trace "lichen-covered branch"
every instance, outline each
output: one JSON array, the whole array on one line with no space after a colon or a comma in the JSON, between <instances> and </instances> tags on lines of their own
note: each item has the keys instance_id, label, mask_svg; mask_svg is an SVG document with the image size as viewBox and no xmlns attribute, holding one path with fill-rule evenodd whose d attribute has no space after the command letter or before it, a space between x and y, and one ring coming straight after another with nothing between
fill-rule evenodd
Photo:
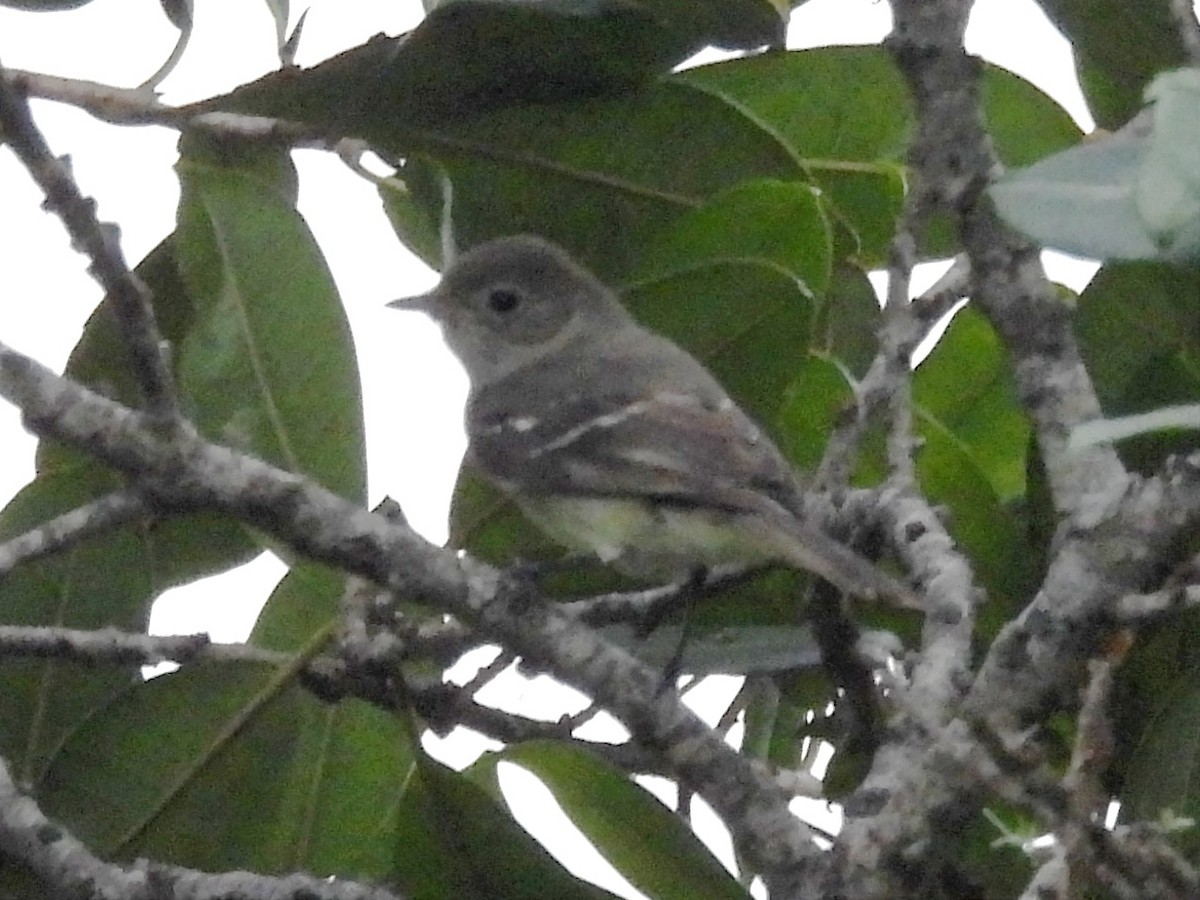
<instances>
[{"instance_id":1,"label":"lichen-covered branch","mask_svg":"<svg viewBox=\"0 0 1200 900\"><path fill-rule=\"evenodd\" d=\"M114 628L86 630L47 626L0 626L0 658L8 656L28 656L50 659L68 659L96 664L123 665L153 665L163 662L186 663L202 659L231 662L261 662L280 664L291 659L292 655L239 643L213 643L206 633L183 635L154 635L127 632Z\"/></svg>"},{"instance_id":2,"label":"lichen-covered branch","mask_svg":"<svg viewBox=\"0 0 1200 900\"><path fill-rule=\"evenodd\" d=\"M641 745L654 748L684 784L696 790L720 813L755 866L767 873L793 871L820 855L807 828L788 810L788 802L799 788L813 788L800 773L775 773L760 763L740 756L668 691L661 690L661 676L538 596L528 584L507 579L494 569L428 544L406 527L354 505L301 477L275 468L253 457L204 441L185 425L166 435L153 428L151 419L57 376L34 361L0 343L0 395L21 407L27 424L37 433L84 449L100 461L136 477L150 505L167 510L217 509L259 528L303 554L420 599L473 624L485 639L493 640L595 698L622 721Z\"/></svg>"},{"instance_id":3,"label":"lichen-covered branch","mask_svg":"<svg viewBox=\"0 0 1200 900\"><path fill-rule=\"evenodd\" d=\"M22 563L69 548L82 539L100 533L137 518L146 510L136 491L120 490L63 514L5 542L0 544L0 578Z\"/></svg>"},{"instance_id":4,"label":"lichen-covered branch","mask_svg":"<svg viewBox=\"0 0 1200 900\"><path fill-rule=\"evenodd\" d=\"M117 225L102 222L97 218L95 201L82 195L72 178L67 157L55 157L33 122L26 97L15 87L11 85L0 66L0 132L45 194L46 206L61 218L76 248L91 257L90 271L113 300L118 322L149 410L162 425L175 421L178 415L174 384L166 356L166 348L153 316L150 291L126 264L119 240Z\"/></svg>"}]
</instances>

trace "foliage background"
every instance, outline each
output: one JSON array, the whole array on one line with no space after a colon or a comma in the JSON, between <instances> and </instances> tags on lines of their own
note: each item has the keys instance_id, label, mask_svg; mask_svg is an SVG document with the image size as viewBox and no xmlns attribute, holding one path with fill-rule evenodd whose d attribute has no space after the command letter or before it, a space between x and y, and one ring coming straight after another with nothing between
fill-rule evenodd
<instances>
[{"instance_id":1,"label":"foliage background","mask_svg":"<svg viewBox=\"0 0 1200 900\"><path fill-rule=\"evenodd\" d=\"M466 243L509 230L534 229L565 242L626 293L639 316L696 351L775 433L799 464L814 465L839 403L850 395L844 373L864 374L878 317L863 270L883 264L902 197L902 160L909 121L903 84L879 49L822 51L718 65L640 85L645 71L680 57L712 32L647 34L644 21L616 21L591 32L587 20L469 5L461 14L448 11L394 59L369 47L298 82L269 77L222 100L226 108L299 120L364 136L385 151L406 156L407 195L381 192L395 227L422 256L437 262L443 174L454 180L456 231ZM588 892L534 851L515 826L475 834L479 821L496 822L492 757L458 779L421 755L404 723L355 701L324 707L272 668L198 666L131 692L119 670L111 678L20 663L9 674L7 721L30 724L5 735L4 751L47 808L104 855L160 857L204 869L306 870L396 878L436 896L463 891L463 880L517 895L564 896ZM209 435L312 475L346 496L365 502L365 455L351 337L332 284L303 223L292 214L293 173L278 153L230 158L228 148L194 139L179 166L180 216L173 247L153 250L139 269L150 284L188 303L159 309L190 412ZM949 513L950 528L994 600L980 625L984 641L1037 582L1047 511L1029 455L1029 428L1011 385L1002 348L984 318L967 309L914 381L922 486ZM204 520L107 537L4 586L22 601L10 621L33 622L53 608L58 623L141 625L148 600L166 587L244 560L256 549L255 536L224 522ZM1080 301L1079 333L1107 413L1194 397L1194 277L1158 265L1108 267ZM702 850L654 807L615 829L605 819L644 799L622 779L575 751L530 741L506 753L546 778L611 858L650 896L697 896L721 883ZM1190 780L1162 783L1162 748L1189 731L1190 669L1164 665L1160 638L1154 654L1134 656L1118 715L1158 703L1147 730L1130 724L1113 773L1131 807L1152 815L1160 798L1190 797ZM1079 136L1066 115L1025 83L994 71L986 76L985 103L999 152L1007 165L1024 165L1072 144ZM299 565L277 589L254 635L261 646L294 651L315 638L335 611L339 581ZM40 451L39 477L4 514L11 535L112 486L103 472L48 445ZM458 493L455 534L485 559L529 558L545 548L483 489L468 482ZM722 638L720 670L746 671L761 652L754 629L795 621L785 602L746 604L735 596L704 606L698 627ZM74 352L67 372L122 396L123 368L100 316ZM768 754L793 752L795 714L823 704L829 685L796 677L764 736ZM1102 78L1129 66L1092 62L1111 31L1087 44L1104 114L1116 124L1138 105ZM714 25L722 40L755 43L770 37L771 17L750 3ZM1150 438L1125 450L1129 464L1150 472L1181 440ZM1176 61L1169 37L1143 42L1139 64L1149 72ZM447 65L464 29L487 35L490 51ZM1129 283L1159 305L1154 316L1127 316ZM871 484L884 472L878 453L866 452L855 477ZM395 855L398 834L433 841L419 853ZM1016 859L993 877L997 897L1023 866ZM948 231L934 227L924 254L950 250ZM262 352L256 368L238 362L247 338ZM125 801L98 817L95 791ZM312 415L312 397L329 398L328 417ZM566 45L596 48L594 57L558 53ZM911 635L912 623L866 620ZM756 302L731 308L727 298L738 293ZM198 711L181 728L178 709ZM529 68L513 78L514 57ZM975 860L988 871L996 854Z\"/></svg>"}]
</instances>

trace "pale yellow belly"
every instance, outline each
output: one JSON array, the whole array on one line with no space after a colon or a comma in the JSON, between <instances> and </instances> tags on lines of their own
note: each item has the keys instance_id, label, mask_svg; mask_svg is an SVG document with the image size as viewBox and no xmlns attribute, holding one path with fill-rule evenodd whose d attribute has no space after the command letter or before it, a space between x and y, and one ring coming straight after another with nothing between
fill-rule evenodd
<instances>
[{"instance_id":1,"label":"pale yellow belly","mask_svg":"<svg viewBox=\"0 0 1200 900\"><path fill-rule=\"evenodd\" d=\"M765 562L776 555L763 549L761 538L755 539L748 534L740 517L723 512L668 506L655 507L633 500L602 498L537 498L522 498L520 504L528 516L549 536L572 549L593 553L622 571L639 577L673 579L685 577L699 567Z\"/></svg>"}]
</instances>

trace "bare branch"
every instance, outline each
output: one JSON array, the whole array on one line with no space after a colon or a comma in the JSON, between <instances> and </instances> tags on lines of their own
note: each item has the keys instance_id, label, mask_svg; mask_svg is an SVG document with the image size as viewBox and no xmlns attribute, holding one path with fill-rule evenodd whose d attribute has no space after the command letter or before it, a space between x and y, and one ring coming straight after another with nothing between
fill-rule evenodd
<instances>
[{"instance_id":1,"label":"bare branch","mask_svg":"<svg viewBox=\"0 0 1200 900\"><path fill-rule=\"evenodd\" d=\"M178 419L177 401L164 343L154 320L149 289L127 266L120 246L117 226L97 220L95 200L82 196L72 177L68 158L53 156L30 114L27 99L8 79L0 67L0 131L45 195L45 205L61 218L72 240L72 246L88 255L92 261L90 271L112 299L122 333L149 409L161 426L173 423Z\"/></svg>"},{"instance_id":2,"label":"bare branch","mask_svg":"<svg viewBox=\"0 0 1200 900\"><path fill-rule=\"evenodd\" d=\"M260 662L283 665L293 659L291 654L268 650L242 643L213 643L206 633L158 636L126 632L113 628L85 630L43 626L0 626L0 656L31 656L41 658L71 659L96 664L126 665L131 664L152 665L167 661L184 663L203 659L226 662Z\"/></svg>"},{"instance_id":3,"label":"bare branch","mask_svg":"<svg viewBox=\"0 0 1200 900\"><path fill-rule=\"evenodd\" d=\"M0 83L26 96L72 105L85 111L100 120L117 125L137 125L152 124L177 129L196 127L220 136L267 140L291 146L334 150L337 140L310 126L296 122L252 115L218 111L200 112L191 107L173 107L161 103L153 90L145 87L130 89L16 69L0 70Z\"/></svg>"},{"instance_id":4,"label":"bare branch","mask_svg":"<svg viewBox=\"0 0 1200 900\"><path fill-rule=\"evenodd\" d=\"M57 517L0 545L0 579L20 563L63 550L90 536L103 532L137 518L145 512L144 500L133 490L120 490Z\"/></svg>"}]
</instances>

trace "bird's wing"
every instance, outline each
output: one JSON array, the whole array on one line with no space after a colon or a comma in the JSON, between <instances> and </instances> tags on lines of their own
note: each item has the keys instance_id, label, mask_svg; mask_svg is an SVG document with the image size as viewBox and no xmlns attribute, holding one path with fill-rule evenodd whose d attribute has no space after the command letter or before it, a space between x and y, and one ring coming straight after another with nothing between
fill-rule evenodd
<instances>
[{"instance_id":1,"label":"bird's wing","mask_svg":"<svg viewBox=\"0 0 1200 900\"><path fill-rule=\"evenodd\" d=\"M762 548L779 560L816 573L849 592L866 597L883 597L913 609L920 604L910 591L862 557L801 517L797 488L789 467L771 442L723 395L714 405L694 396L673 394L644 397L616 396L580 398L567 394L535 415L529 411L515 416L487 416L477 404L469 418L472 453L478 465L503 487L527 498L539 495L624 499L644 498L683 508L719 510L742 515L740 528L757 533Z\"/></svg>"},{"instance_id":2,"label":"bird's wing","mask_svg":"<svg viewBox=\"0 0 1200 900\"><path fill-rule=\"evenodd\" d=\"M490 405L485 395L472 405L468 425L472 455L479 466L496 481L523 493L594 496L644 496L668 503L743 511L762 511L765 506L795 510L795 477L773 444L724 394L706 397L664 389L652 393L610 392L572 392L501 408Z\"/></svg>"}]
</instances>

